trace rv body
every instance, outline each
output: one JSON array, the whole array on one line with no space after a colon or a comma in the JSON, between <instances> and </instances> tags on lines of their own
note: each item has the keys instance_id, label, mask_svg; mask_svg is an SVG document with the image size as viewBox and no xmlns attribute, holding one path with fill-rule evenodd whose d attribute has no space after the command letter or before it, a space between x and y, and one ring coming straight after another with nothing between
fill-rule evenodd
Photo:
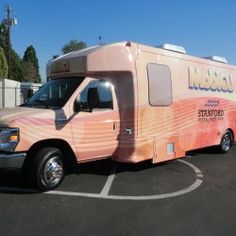
<instances>
[{"instance_id":1,"label":"rv body","mask_svg":"<svg viewBox=\"0 0 236 236\"><path fill-rule=\"evenodd\" d=\"M87 162L110 157L115 161L135 163L147 160L156 163L183 157L187 151L205 147L219 145L222 151L228 151L234 140L236 129L236 99L235 94L236 80L236 67L219 61L201 58L186 55L184 51L171 49L155 48L131 42L125 42L104 46L99 46L73 52L62 56L49 62L47 66L47 74L48 82L25 104L20 107L1 111L0 128L2 139L0 145L0 168L22 168L27 166L40 189L50 189L56 187L62 179L55 184L40 180L40 178L49 178L56 173L54 179L64 172L64 167L71 159L78 163ZM54 173L50 172L50 158L54 153L63 161L55 163ZM48 177L37 176L32 171L39 172L43 168L48 168Z\"/></svg>"}]
</instances>

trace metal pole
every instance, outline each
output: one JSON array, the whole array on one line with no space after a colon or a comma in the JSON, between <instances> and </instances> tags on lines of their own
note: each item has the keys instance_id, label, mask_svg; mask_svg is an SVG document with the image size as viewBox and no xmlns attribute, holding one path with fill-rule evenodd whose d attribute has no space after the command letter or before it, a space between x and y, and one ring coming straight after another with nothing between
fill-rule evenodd
<instances>
[{"instance_id":1,"label":"metal pole","mask_svg":"<svg viewBox=\"0 0 236 236\"><path fill-rule=\"evenodd\" d=\"M11 79L12 75L11 77L11 52L10 37L10 29L12 25L12 20L10 15L11 13L11 8L8 4L7 7L7 19L6 23L7 27L7 45L8 61L8 79Z\"/></svg>"},{"instance_id":2,"label":"metal pole","mask_svg":"<svg viewBox=\"0 0 236 236\"><path fill-rule=\"evenodd\" d=\"M5 78L2 78L2 108L5 108ZM0 34L2 34L1 30L0 29Z\"/></svg>"}]
</instances>

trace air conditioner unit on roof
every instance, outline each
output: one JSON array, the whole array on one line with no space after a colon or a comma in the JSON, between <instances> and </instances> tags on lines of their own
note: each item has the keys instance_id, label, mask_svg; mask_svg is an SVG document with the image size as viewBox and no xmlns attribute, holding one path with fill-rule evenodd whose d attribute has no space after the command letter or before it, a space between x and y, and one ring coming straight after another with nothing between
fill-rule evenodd
<instances>
[{"instance_id":1,"label":"air conditioner unit on roof","mask_svg":"<svg viewBox=\"0 0 236 236\"><path fill-rule=\"evenodd\" d=\"M184 47L176 45L170 44L164 44L159 47L166 50L167 50L176 52L186 54L186 49L185 51Z\"/></svg>"},{"instance_id":2,"label":"air conditioner unit on roof","mask_svg":"<svg viewBox=\"0 0 236 236\"><path fill-rule=\"evenodd\" d=\"M218 56L211 56L209 57L205 57L205 59L207 59L219 62L227 64L228 62L226 58Z\"/></svg>"}]
</instances>

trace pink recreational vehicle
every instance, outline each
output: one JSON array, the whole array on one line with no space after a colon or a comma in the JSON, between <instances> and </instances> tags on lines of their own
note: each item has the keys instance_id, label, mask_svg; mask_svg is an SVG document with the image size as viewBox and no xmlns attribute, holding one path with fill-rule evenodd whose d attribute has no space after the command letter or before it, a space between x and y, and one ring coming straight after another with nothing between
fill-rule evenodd
<instances>
[{"instance_id":1,"label":"pink recreational vehicle","mask_svg":"<svg viewBox=\"0 0 236 236\"><path fill-rule=\"evenodd\" d=\"M236 67L228 64L225 58L217 56L206 58L199 58L187 55L183 47L167 44L157 48L146 46L131 42L123 42L115 44L93 47L67 54L50 61L47 66L47 76L48 82L24 104L17 108L5 109L0 110L0 168L7 169L20 169L27 174L36 186L42 190L50 190L59 185L63 179L67 168L72 164L92 161L110 157L115 161L135 163L147 160L156 163L183 157L187 151L209 146L217 146L219 151L224 152L229 151L235 139L236 127Z\"/></svg>"}]
</instances>

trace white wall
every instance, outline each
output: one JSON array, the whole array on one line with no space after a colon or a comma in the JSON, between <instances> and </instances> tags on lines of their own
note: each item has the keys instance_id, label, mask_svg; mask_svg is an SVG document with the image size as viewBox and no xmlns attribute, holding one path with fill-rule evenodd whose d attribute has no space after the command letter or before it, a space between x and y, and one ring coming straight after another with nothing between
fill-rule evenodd
<instances>
[{"instance_id":1,"label":"white wall","mask_svg":"<svg viewBox=\"0 0 236 236\"><path fill-rule=\"evenodd\" d=\"M0 108L7 108L19 106L21 104L27 99L28 90L32 89L35 92L41 85L42 84L24 83L23 83L16 81L6 79L3 81L4 80L0 80ZM5 97L3 97L4 95L5 92ZM3 87L4 85L4 89Z\"/></svg>"},{"instance_id":2,"label":"white wall","mask_svg":"<svg viewBox=\"0 0 236 236\"><path fill-rule=\"evenodd\" d=\"M21 95L20 86L20 82L15 81L6 79L5 82L5 107L13 107L17 106L21 104L20 101L20 93Z\"/></svg>"}]
</instances>

